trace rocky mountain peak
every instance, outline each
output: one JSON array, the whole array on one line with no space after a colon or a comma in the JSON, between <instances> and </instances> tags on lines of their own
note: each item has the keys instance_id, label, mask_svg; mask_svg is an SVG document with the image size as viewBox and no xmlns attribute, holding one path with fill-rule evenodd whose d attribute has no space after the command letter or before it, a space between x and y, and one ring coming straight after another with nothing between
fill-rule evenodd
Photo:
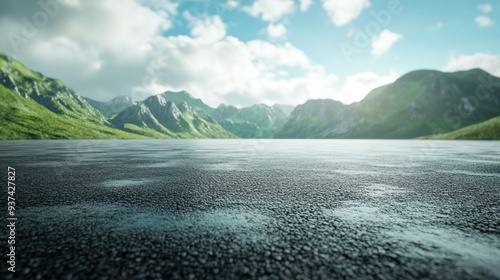
<instances>
[{"instance_id":1,"label":"rocky mountain peak","mask_svg":"<svg viewBox=\"0 0 500 280\"><path fill-rule=\"evenodd\" d=\"M167 102L165 99L162 95L155 95L147 98L144 102L144 104L152 110L152 111L163 110L163 106L164 108L167 104Z\"/></svg>"},{"instance_id":2,"label":"rocky mountain peak","mask_svg":"<svg viewBox=\"0 0 500 280\"><path fill-rule=\"evenodd\" d=\"M118 96L109 101L109 103L114 105L123 104L136 104L137 102L133 99L127 96Z\"/></svg>"},{"instance_id":3,"label":"rocky mountain peak","mask_svg":"<svg viewBox=\"0 0 500 280\"><path fill-rule=\"evenodd\" d=\"M177 106L173 102L169 101L166 103L167 113L167 117L172 118L176 120L178 120L182 113Z\"/></svg>"},{"instance_id":4,"label":"rocky mountain peak","mask_svg":"<svg viewBox=\"0 0 500 280\"><path fill-rule=\"evenodd\" d=\"M191 107L185 102L183 102L178 106L180 107L178 107L180 111L184 113L189 111L190 109L191 111Z\"/></svg>"}]
</instances>

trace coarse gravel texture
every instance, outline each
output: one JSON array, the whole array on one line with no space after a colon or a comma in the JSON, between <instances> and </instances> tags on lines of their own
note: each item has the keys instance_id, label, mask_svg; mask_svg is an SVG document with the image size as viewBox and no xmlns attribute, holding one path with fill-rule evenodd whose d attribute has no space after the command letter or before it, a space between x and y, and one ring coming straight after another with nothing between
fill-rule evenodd
<instances>
[{"instance_id":1,"label":"coarse gravel texture","mask_svg":"<svg viewBox=\"0 0 500 280\"><path fill-rule=\"evenodd\" d=\"M119 141L89 140L67 141L0 141L1 182L7 182L7 165L16 168L16 273L7 272L7 228L2 235L2 279L380 279L500 279L500 142L384 140L171 140ZM2 191L2 201L6 201L6 191Z\"/></svg>"}]
</instances>

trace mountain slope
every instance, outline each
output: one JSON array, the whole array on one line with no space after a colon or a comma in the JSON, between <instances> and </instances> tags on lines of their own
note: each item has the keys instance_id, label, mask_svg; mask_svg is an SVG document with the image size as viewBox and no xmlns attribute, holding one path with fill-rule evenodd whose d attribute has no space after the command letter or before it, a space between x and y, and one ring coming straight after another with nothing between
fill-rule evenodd
<instances>
[{"instance_id":1,"label":"mountain slope","mask_svg":"<svg viewBox=\"0 0 500 280\"><path fill-rule=\"evenodd\" d=\"M427 70L413 71L401 77L393 83L373 90L360 102L348 105L332 100L310 100L292 110L290 106L276 105L272 106L258 105L240 109L233 106L220 105L216 110L184 91L178 92L169 91L151 97L140 103L124 97L119 97L109 102L99 102L81 97L59 80L53 79L31 70L12 58L0 53L0 123L3 129L0 133L1 139L62 138L134 138L146 136L152 138L231 138L237 136L247 138L412 138L425 136L462 139L494 139L497 127L495 120L484 122L500 115L500 78L494 77L480 69L450 73ZM107 120L103 113L112 120Z\"/></svg>"},{"instance_id":2,"label":"mountain slope","mask_svg":"<svg viewBox=\"0 0 500 280\"><path fill-rule=\"evenodd\" d=\"M277 106L269 106L261 104L239 109L233 106L228 106L221 104L218 108L213 111L212 116L220 123L223 128L240 137L245 138L270 138L274 136L275 132L282 128L288 117L287 113Z\"/></svg>"},{"instance_id":3,"label":"mountain slope","mask_svg":"<svg viewBox=\"0 0 500 280\"><path fill-rule=\"evenodd\" d=\"M0 84L9 90L18 95L36 102L51 111L57 114L72 117L76 119L88 121L98 124L106 124L107 122L104 116L100 113L81 97L59 80L46 77L40 73L31 70L27 68L19 62L4 54L0 53Z\"/></svg>"},{"instance_id":4,"label":"mountain slope","mask_svg":"<svg viewBox=\"0 0 500 280\"><path fill-rule=\"evenodd\" d=\"M113 117L117 114L130 106L138 104L138 102L133 99L129 97L123 96L118 96L107 102L102 102L90 99L90 98L83 97L86 101L108 119Z\"/></svg>"},{"instance_id":5,"label":"mountain slope","mask_svg":"<svg viewBox=\"0 0 500 280\"><path fill-rule=\"evenodd\" d=\"M411 72L403 76L393 83L375 90L359 103L353 106L358 118L364 118L365 122L354 131L347 133L344 137L379 138L411 138L419 136L452 131L465 126L484 121L493 117L500 115L500 92L499 79L480 69L450 73L435 71L423 70ZM485 89L484 81L491 81L498 86L491 87L491 92L479 95L477 89Z\"/></svg>"},{"instance_id":6,"label":"mountain slope","mask_svg":"<svg viewBox=\"0 0 500 280\"><path fill-rule=\"evenodd\" d=\"M49 78L39 73L30 70L20 63L12 58L0 53L0 128L0 139L80 139L84 138L121 139L143 138L143 136L136 135L108 127L105 118L82 98L59 80Z\"/></svg>"},{"instance_id":7,"label":"mountain slope","mask_svg":"<svg viewBox=\"0 0 500 280\"><path fill-rule=\"evenodd\" d=\"M309 100L305 103L296 107L292 112L288 120L281 131L276 134L276 138L294 138L298 137L303 138L326 137L331 131L332 122L340 124L345 121L344 117L348 107L342 103L337 101L326 99L322 100ZM337 127L342 127L341 124Z\"/></svg>"},{"instance_id":8,"label":"mountain slope","mask_svg":"<svg viewBox=\"0 0 500 280\"><path fill-rule=\"evenodd\" d=\"M464 127L455 131L449 132L449 133L433 135L429 136L421 137L421 139L451 140L500 140L500 117L496 117L489 120L472 125Z\"/></svg>"},{"instance_id":9,"label":"mountain slope","mask_svg":"<svg viewBox=\"0 0 500 280\"><path fill-rule=\"evenodd\" d=\"M235 136L225 130L212 118L204 115L207 113L199 113L185 102L180 103L178 107L173 101L167 101L164 97L164 93L147 98L143 103L128 107L110 121L115 127L136 133L142 133L144 135L149 135L154 132L171 137L190 138L234 138ZM134 129L129 128L132 124Z\"/></svg>"},{"instance_id":10,"label":"mountain slope","mask_svg":"<svg viewBox=\"0 0 500 280\"><path fill-rule=\"evenodd\" d=\"M289 116L292 112L294 110L295 106L290 105L276 104L271 106L274 108L276 108L281 110L287 116Z\"/></svg>"},{"instance_id":11,"label":"mountain slope","mask_svg":"<svg viewBox=\"0 0 500 280\"><path fill-rule=\"evenodd\" d=\"M300 106L295 109L285 127L277 135L281 137L300 138L412 138L427 135L452 131L462 127L480 122L500 115L500 78L494 77L479 68L471 70L449 73L427 70L421 70L408 73L391 84L372 90L361 102L343 107L334 103L324 101L324 111L339 112L339 115L324 118L321 110L316 109L302 110ZM296 122L297 118L306 121Z\"/></svg>"},{"instance_id":12,"label":"mountain slope","mask_svg":"<svg viewBox=\"0 0 500 280\"><path fill-rule=\"evenodd\" d=\"M200 99L195 98L190 94L186 91L172 92L174 91L167 91L161 94L163 98L167 101L171 101L175 104L180 104L184 102L200 114L204 114L211 115L215 109L206 104Z\"/></svg>"},{"instance_id":13,"label":"mountain slope","mask_svg":"<svg viewBox=\"0 0 500 280\"><path fill-rule=\"evenodd\" d=\"M145 138L142 136L136 135L119 130L111 128L85 120L81 121L74 118L56 114L34 101L21 96L0 85L0 128L0 139L97 139L132 139Z\"/></svg>"}]
</instances>

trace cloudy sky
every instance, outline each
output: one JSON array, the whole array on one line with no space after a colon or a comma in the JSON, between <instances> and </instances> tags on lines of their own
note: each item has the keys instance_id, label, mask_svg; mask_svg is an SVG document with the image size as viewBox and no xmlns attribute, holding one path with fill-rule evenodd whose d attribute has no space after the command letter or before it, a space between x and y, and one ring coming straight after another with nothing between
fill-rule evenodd
<instances>
[{"instance_id":1,"label":"cloudy sky","mask_svg":"<svg viewBox=\"0 0 500 280\"><path fill-rule=\"evenodd\" d=\"M60 78L81 95L105 102L118 95L127 95L139 100L166 90L187 90L213 107L223 103L242 106L258 103L273 104L277 103L296 105L309 99L328 98L350 103L361 100L373 88L393 81L407 72L418 69L432 69L451 71L480 67L500 77L500 2L467 0L448 1L442 0L206 0L36 0L0 1L0 50L18 59L29 67L52 77Z\"/></svg>"}]
</instances>

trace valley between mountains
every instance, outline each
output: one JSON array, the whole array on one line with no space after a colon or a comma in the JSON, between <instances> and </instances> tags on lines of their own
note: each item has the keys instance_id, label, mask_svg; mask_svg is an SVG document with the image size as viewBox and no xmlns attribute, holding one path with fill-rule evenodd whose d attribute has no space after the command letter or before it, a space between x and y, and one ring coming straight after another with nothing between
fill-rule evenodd
<instances>
[{"instance_id":1,"label":"valley between mountains","mask_svg":"<svg viewBox=\"0 0 500 280\"><path fill-rule=\"evenodd\" d=\"M244 108L223 104L214 109L185 91L175 92L169 91L151 96L141 102L124 96L117 97L107 102L96 101L79 95L61 81L47 77L26 67L20 62L0 52L0 139L122 139L213 138L345 138L376 139L457 139L500 140L500 79L480 69L448 73L431 70L418 70L403 75L393 83L372 90L362 101L348 105L332 100L310 100L297 106L259 104Z\"/></svg>"}]
</instances>

